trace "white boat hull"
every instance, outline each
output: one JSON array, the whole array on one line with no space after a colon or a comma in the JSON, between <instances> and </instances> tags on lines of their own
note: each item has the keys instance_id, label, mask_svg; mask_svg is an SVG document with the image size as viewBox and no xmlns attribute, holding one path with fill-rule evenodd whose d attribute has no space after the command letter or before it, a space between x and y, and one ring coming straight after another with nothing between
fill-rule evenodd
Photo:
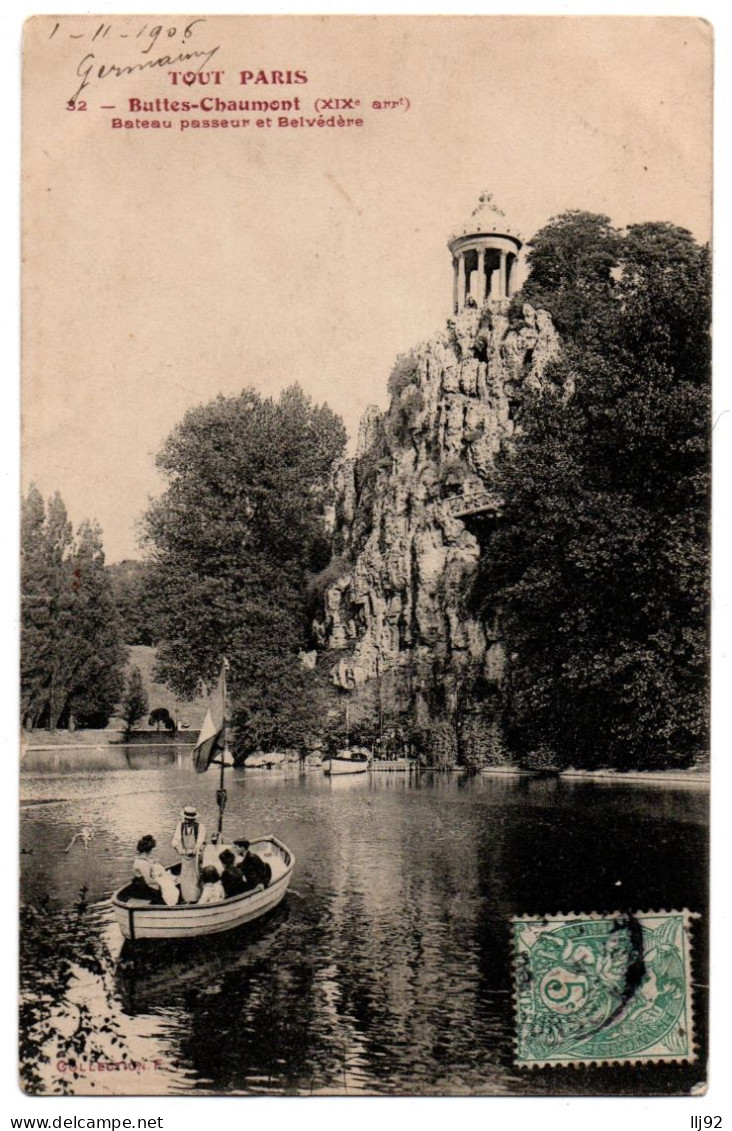
<instances>
[{"instance_id":1,"label":"white boat hull","mask_svg":"<svg viewBox=\"0 0 732 1131\"><path fill-rule=\"evenodd\" d=\"M287 891L295 864L294 856L281 841L271 835L250 843L250 848L272 867L272 880L265 890L245 893L220 902L202 905L192 904L180 904L174 907L146 904L136 900L127 901L119 898L122 889L112 897L112 904L117 923L126 940L152 939L161 940L193 938L232 930L267 914L281 902Z\"/></svg>"},{"instance_id":2,"label":"white boat hull","mask_svg":"<svg viewBox=\"0 0 732 1131\"><path fill-rule=\"evenodd\" d=\"M326 763L324 773L332 776L346 774L365 773L368 769L369 765L367 761L358 761L336 758L332 758Z\"/></svg>"}]
</instances>

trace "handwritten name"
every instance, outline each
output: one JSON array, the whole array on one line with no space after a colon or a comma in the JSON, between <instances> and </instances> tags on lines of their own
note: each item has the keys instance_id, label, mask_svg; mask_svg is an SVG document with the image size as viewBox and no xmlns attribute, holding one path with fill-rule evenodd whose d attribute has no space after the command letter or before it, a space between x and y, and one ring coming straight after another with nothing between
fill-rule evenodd
<instances>
[{"instance_id":1,"label":"handwritten name","mask_svg":"<svg viewBox=\"0 0 732 1131\"><path fill-rule=\"evenodd\" d=\"M74 103L95 79L100 80L110 77L119 77L157 68L167 68L179 63L191 63L198 61L195 71L200 71L208 65L221 48L217 45L207 50L193 50L189 52L182 52L174 56L165 55L135 63L120 65L112 63L99 63L94 53L89 53L82 58L76 69L76 76L81 80L75 92L69 101Z\"/></svg>"}]
</instances>

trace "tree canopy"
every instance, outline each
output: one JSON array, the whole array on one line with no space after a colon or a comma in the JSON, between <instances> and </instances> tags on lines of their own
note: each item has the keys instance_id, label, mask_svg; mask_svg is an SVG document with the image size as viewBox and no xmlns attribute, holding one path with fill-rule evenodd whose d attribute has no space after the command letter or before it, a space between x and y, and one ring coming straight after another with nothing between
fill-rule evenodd
<instances>
[{"instance_id":1,"label":"tree canopy","mask_svg":"<svg viewBox=\"0 0 732 1131\"><path fill-rule=\"evenodd\" d=\"M506 516L483 556L475 597L486 615L500 614L511 660L506 718L510 740L521 757L546 759L547 749L557 764L614 767L686 765L707 748L710 344L710 271L708 249L698 245L687 231L664 223L635 224L624 233L612 231L606 218L570 212L550 223L533 241L532 274L522 296L549 309L564 327L564 350L543 391L528 393L521 409L516 444L502 457L499 475Z\"/></svg>"},{"instance_id":2,"label":"tree canopy","mask_svg":"<svg viewBox=\"0 0 732 1131\"><path fill-rule=\"evenodd\" d=\"M315 406L297 385L285 390L276 401L246 388L239 396L218 399L189 411L164 444L157 461L169 484L162 496L151 505L144 522L151 559L150 580L155 638L159 640L157 674L181 696L192 696L200 682L213 682L224 654L231 663L229 683L241 749L296 743L307 723L304 699L308 691L297 655L307 642L306 591L309 576L327 564L330 552L325 517L330 501L331 469L344 450L346 435L342 421L326 406Z\"/></svg>"},{"instance_id":3,"label":"tree canopy","mask_svg":"<svg viewBox=\"0 0 732 1131\"><path fill-rule=\"evenodd\" d=\"M144 561L128 559L106 566L118 614L122 624L125 642L130 645L144 645L151 646L155 643L151 629L149 603L148 564Z\"/></svg>"},{"instance_id":4,"label":"tree canopy","mask_svg":"<svg viewBox=\"0 0 732 1131\"><path fill-rule=\"evenodd\" d=\"M556 217L530 241L527 259L530 274L521 291L522 300L549 311L557 328L562 334L572 336L581 331L585 322L596 324L613 293L621 238L607 216L573 210Z\"/></svg>"},{"instance_id":5,"label":"tree canopy","mask_svg":"<svg viewBox=\"0 0 732 1131\"><path fill-rule=\"evenodd\" d=\"M126 651L104 564L101 531L96 524L84 521L75 536L63 502L58 492L46 504L36 486L31 486L22 506L21 553L22 644L21 649L21 715L29 726L67 726L72 718L81 726L105 726L121 693Z\"/></svg>"}]
</instances>

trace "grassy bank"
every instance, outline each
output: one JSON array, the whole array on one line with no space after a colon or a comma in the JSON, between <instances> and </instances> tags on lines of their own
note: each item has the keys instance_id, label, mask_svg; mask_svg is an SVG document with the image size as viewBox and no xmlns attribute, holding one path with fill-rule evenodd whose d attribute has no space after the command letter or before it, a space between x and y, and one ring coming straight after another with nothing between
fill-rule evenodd
<instances>
[{"instance_id":1,"label":"grassy bank","mask_svg":"<svg viewBox=\"0 0 732 1131\"><path fill-rule=\"evenodd\" d=\"M164 684L154 680L154 667L156 660L156 651L154 647L135 645L130 648L128 667L139 667L148 697L150 711L160 708L166 708L171 716L179 721L185 721L191 731L198 731L203 721L208 705L207 698L198 696L190 700L181 700ZM147 719L141 721L136 729L146 729Z\"/></svg>"}]
</instances>

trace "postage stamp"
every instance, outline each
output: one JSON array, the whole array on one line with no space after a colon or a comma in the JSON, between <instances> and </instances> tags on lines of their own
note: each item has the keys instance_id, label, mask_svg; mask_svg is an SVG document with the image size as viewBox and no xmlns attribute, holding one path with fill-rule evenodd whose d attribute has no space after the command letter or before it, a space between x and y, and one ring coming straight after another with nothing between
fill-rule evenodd
<instances>
[{"instance_id":1,"label":"postage stamp","mask_svg":"<svg viewBox=\"0 0 732 1131\"><path fill-rule=\"evenodd\" d=\"M515 917L512 921L516 1016L516 1063L521 1066L604 1064L612 1062L671 1062L695 1060L691 971L690 921L696 916L686 910L669 912L558 915L543 917Z\"/></svg>"}]
</instances>

